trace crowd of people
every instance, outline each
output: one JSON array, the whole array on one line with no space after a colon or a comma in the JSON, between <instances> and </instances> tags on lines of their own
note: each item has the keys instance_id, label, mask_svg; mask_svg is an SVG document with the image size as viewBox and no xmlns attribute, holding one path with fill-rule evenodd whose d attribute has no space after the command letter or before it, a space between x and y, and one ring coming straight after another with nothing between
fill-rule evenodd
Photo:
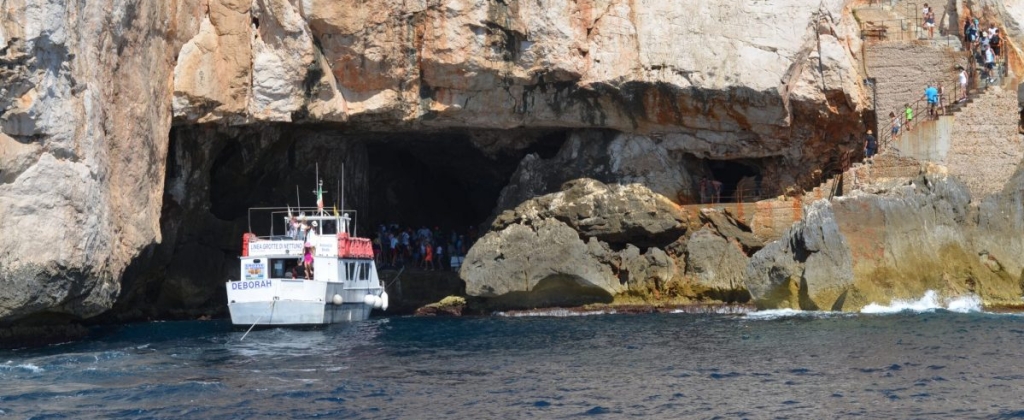
<instances>
[{"instance_id":1,"label":"crowd of people","mask_svg":"<svg viewBox=\"0 0 1024 420\"><path fill-rule=\"evenodd\" d=\"M411 227L401 227L396 223L380 224L372 241L377 265L382 268L399 268L429 270L459 270L467 252L477 238L477 229L472 226L463 231L453 230L443 230L437 226L431 229L424 225L415 230Z\"/></svg>"},{"instance_id":2,"label":"crowd of people","mask_svg":"<svg viewBox=\"0 0 1024 420\"><path fill-rule=\"evenodd\" d=\"M997 60L1001 53L1002 43L1000 31L993 22L983 31L978 18L967 18L963 30L964 49L970 52L975 62L981 65L981 79L991 83L995 83ZM923 97L927 103L929 116L935 118L941 113L947 99L942 85L934 81L929 81L925 86ZM904 131L912 131L915 115L913 107L908 102L901 113L894 111L889 113L891 138L896 138ZM967 100L969 77L968 69L958 64L955 68L957 72L956 90L954 103ZM933 36L934 20L934 10L925 2L922 14L925 29L929 31L929 36ZM878 153L878 142L869 131L865 137L864 151L866 158ZM1024 127L1024 108L1022 108L1022 127Z\"/></svg>"},{"instance_id":3,"label":"crowd of people","mask_svg":"<svg viewBox=\"0 0 1024 420\"><path fill-rule=\"evenodd\" d=\"M982 78L991 83L995 82L995 73L996 59L1001 55L1002 45L1001 33L994 23L990 23L987 29L981 30L978 18L973 19L968 19L965 23L963 34L964 38L964 47L975 57L975 61L982 64Z\"/></svg>"}]
</instances>

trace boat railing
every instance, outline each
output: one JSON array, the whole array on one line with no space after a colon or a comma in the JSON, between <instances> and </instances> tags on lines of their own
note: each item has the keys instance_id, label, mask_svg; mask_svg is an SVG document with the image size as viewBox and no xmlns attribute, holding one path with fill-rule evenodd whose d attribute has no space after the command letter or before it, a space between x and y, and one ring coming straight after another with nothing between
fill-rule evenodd
<instances>
[{"instance_id":1,"label":"boat railing","mask_svg":"<svg viewBox=\"0 0 1024 420\"><path fill-rule=\"evenodd\" d=\"M345 232L353 236L357 236L354 223L357 214L357 210L311 207L254 207L248 209L248 233L254 233L253 224L256 223L266 235L253 235L261 240L294 240L287 235L290 217L295 217L300 221L310 223L314 221L319 222L317 228L317 234L322 235L326 234L330 235ZM263 227L261 221L264 216L267 224ZM332 226L327 226L329 222Z\"/></svg>"}]
</instances>

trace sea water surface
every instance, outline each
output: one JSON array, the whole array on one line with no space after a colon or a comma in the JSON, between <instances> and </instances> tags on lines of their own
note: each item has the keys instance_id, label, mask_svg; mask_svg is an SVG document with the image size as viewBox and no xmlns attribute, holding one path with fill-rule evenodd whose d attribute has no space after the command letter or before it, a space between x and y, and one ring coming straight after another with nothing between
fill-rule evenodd
<instances>
[{"instance_id":1,"label":"sea water surface","mask_svg":"<svg viewBox=\"0 0 1024 420\"><path fill-rule=\"evenodd\" d=\"M0 418L364 418L549 419L586 417L609 418L1024 418L1024 316L978 312L969 305L946 305L953 310L932 309L919 303L874 308L872 315L779 311L744 314L675 314L445 318L388 317L312 330L280 329L255 330L245 337L225 321L155 322L100 329L90 340L34 349L0 352Z\"/></svg>"}]
</instances>

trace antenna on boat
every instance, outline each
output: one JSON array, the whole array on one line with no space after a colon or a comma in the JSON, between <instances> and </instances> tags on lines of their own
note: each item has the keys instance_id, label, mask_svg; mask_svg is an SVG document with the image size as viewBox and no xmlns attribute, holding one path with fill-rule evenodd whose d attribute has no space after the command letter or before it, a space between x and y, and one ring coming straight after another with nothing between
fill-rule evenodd
<instances>
[{"instance_id":1,"label":"antenna on boat","mask_svg":"<svg viewBox=\"0 0 1024 420\"><path fill-rule=\"evenodd\" d=\"M316 189L314 190L314 194L317 194L318 190L318 182L320 181L318 171L318 162L316 162L315 165L315 180L314 185ZM319 201L317 203L319 206Z\"/></svg>"},{"instance_id":2,"label":"antenna on boat","mask_svg":"<svg viewBox=\"0 0 1024 420\"><path fill-rule=\"evenodd\" d=\"M341 164L341 190L338 191L338 195L341 196L341 211L344 212L345 210L345 164L343 161Z\"/></svg>"},{"instance_id":3,"label":"antenna on boat","mask_svg":"<svg viewBox=\"0 0 1024 420\"><path fill-rule=\"evenodd\" d=\"M299 210L301 211L301 202L299 190L299 186L297 184L296 186L297 204Z\"/></svg>"}]
</instances>

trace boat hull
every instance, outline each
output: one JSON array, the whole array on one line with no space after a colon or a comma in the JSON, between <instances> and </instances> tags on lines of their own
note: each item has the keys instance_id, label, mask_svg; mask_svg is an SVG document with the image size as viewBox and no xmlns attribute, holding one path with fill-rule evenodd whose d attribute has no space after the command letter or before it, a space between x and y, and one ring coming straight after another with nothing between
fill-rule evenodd
<instances>
[{"instance_id":1,"label":"boat hull","mask_svg":"<svg viewBox=\"0 0 1024 420\"><path fill-rule=\"evenodd\" d=\"M367 320L374 306L365 302L365 295L377 296L382 292L378 284L375 288L370 282L330 282L283 279L270 279L255 281L233 281L226 284L229 311L233 325L254 326L319 325ZM340 299L340 304L336 303L336 297Z\"/></svg>"}]
</instances>

